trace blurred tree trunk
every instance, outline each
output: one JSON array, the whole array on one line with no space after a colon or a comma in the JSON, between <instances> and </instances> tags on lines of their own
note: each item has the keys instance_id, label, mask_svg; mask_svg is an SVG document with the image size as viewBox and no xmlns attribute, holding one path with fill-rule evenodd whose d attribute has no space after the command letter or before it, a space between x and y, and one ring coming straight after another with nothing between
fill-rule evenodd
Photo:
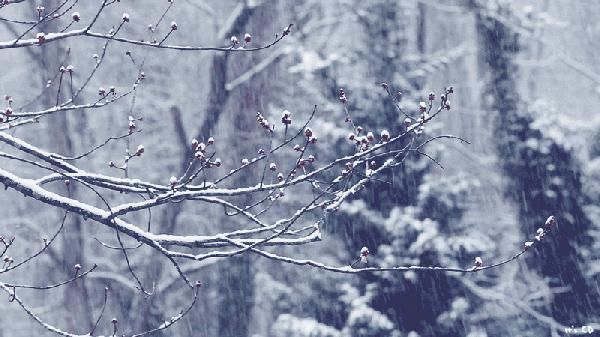
<instances>
[{"instance_id":1,"label":"blurred tree trunk","mask_svg":"<svg viewBox=\"0 0 600 337\"><path fill-rule=\"evenodd\" d=\"M551 139L547 138L538 130L532 127L533 119L521 111L522 102L517 91L517 78L518 70L513 61L520 49L519 37L497 19L485 15L480 8L475 8L480 55L480 73L485 74L484 109L495 113L495 137L503 171L508 178L507 195L518 209L522 235L527 240L532 240L536 229L542 226L549 215L556 215L559 225L540 247L526 257L528 267L538 272L548 280L548 285L554 290L547 312L559 322L567 326L582 324L592 321L597 314L598 302L597 291L588 285L582 269L582 262L591 242L587 232L591 223L581 208L583 198L579 166L569 151ZM499 15L510 14L500 11Z\"/></svg>"},{"instance_id":2,"label":"blurred tree trunk","mask_svg":"<svg viewBox=\"0 0 600 337\"><path fill-rule=\"evenodd\" d=\"M256 75L249 81L228 92L229 98L227 107L220 106L211 113L228 113L220 118L230 124L227 128L233 137L229 137L228 142L232 159L237 166L241 159L255 153L260 148L268 149L268 135L256 122L256 111L266 112L267 107L266 103L272 99L272 88L277 85L276 66L270 66ZM224 337L237 337L250 336L254 326L253 316L255 289L255 270L251 253L246 253L241 256L226 260L218 265L218 335ZM266 22L273 22L273 18L278 18L278 2L272 2L265 6L256 7L244 26L238 27L238 39L243 40L244 28L256 36L266 36L275 29L272 25L265 25ZM226 72L230 75L223 80L229 81L251 69L265 57L265 53L253 53L234 58L238 64L230 63ZM255 168L248 168L234 179L232 185L237 186L243 186L250 185L261 179L263 163ZM238 201L243 205L249 205L256 200L251 194ZM204 126L207 133L209 118ZM219 92L216 87L213 91Z\"/></svg>"},{"instance_id":3,"label":"blurred tree trunk","mask_svg":"<svg viewBox=\"0 0 600 337\"><path fill-rule=\"evenodd\" d=\"M247 255L224 261L217 267L218 273L213 282L208 282L217 285L215 289L217 300L217 319L215 323L219 336L243 336L247 335L252 307L254 289L253 274L250 270L250 261ZM185 172L194 154L191 149L191 139L196 138L201 141L205 141L213 135L220 142L234 142L233 138L219 137L215 133L219 123L226 117L227 107L233 99L242 100L235 94L226 90L226 86L232 66L231 58L234 54L223 52L213 54L208 79L209 88L208 101L203 120L198 126L192 137L187 134L183 125L180 109L176 106L172 107L170 112L181 148L180 175ZM228 27L222 28L223 36L217 36L215 40L219 44L235 34L242 42L244 30L255 12L264 7L260 4L239 4L232 13L233 19ZM160 288L157 295L143 303L142 308L143 313L137 324L140 330L147 330L160 323L164 314L160 311L164 306L165 299L160 297ZM184 203L174 203L166 206L159 215L159 224L162 232L171 233L176 231L179 216L184 210ZM162 274L164 266L162 262L157 261L146 270L144 279L149 282L158 281ZM244 119L243 125L236 125L236 131L228 130L229 134L233 134L253 128L255 125L248 125L249 121ZM250 114L253 122L257 104L253 103L248 106L234 108ZM195 160L192 172L198 167ZM260 33L259 28L255 33ZM236 56L241 59L241 54ZM239 148L247 149L247 146Z\"/></svg>"},{"instance_id":4,"label":"blurred tree trunk","mask_svg":"<svg viewBox=\"0 0 600 337\"><path fill-rule=\"evenodd\" d=\"M84 237L85 233L81 216L70 215L66 221L64 229L60 236L62 265L59 267L62 272L59 277L64 280L73 277L75 271L74 266L79 263L84 269L89 267L85 256ZM92 322L92 310L84 278L64 286L63 302L66 313L65 318L69 330L78 333L86 333L90 331ZM48 143L52 149L63 155L72 155L76 152L74 142L79 133L71 127L70 114L83 113L80 111L69 113L58 113L48 118ZM40 49L39 59L35 60L39 65L35 68L43 69L42 88L46 85L47 81L58 71L62 60L67 54L67 47L61 41L43 45ZM42 99L42 107L47 108L57 105L57 93L59 82L58 78L53 81L52 89L47 90ZM69 76L65 73L61 87L61 93L59 97L59 104L70 95ZM51 32L59 31L61 29L55 20L40 25L40 31ZM70 183L69 192L72 198L78 199L78 187L76 183ZM61 1L51 0L44 3L47 11L51 10L60 5ZM31 11L35 12L36 4L32 3ZM65 193L66 185L58 187ZM58 216L62 218L62 210Z\"/></svg>"}]
</instances>

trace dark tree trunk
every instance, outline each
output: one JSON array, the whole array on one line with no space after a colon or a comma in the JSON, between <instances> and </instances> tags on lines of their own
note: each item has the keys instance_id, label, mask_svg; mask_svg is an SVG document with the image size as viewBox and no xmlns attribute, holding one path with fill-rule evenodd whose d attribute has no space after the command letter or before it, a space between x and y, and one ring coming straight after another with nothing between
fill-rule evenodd
<instances>
[{"instance_id":1,"label":"dark tree trunk","mask_svg":"<svg viewBox=\"0 0 600 337\"><path fill-rule=\"evenodd\" d=\"M74 266L79 263L84 269L89 267L85 257L85 250L84 241L85 232L83 220L80 216L69 215L65 223L64 229L60 236L61 240L62 279L71 278L75 272ZM65 286L63 298L64 308L68 313L65 317L68 330L77 333L86 333L90 331L92 322L92 311L85 279L80 279ZM48 141L52 149L62 155L73 155L75 151L74 137L78 135L77 131L72 128L70 114L64 113L58 113L48 118ZM54 42L40 47L39 59L35 60L39 65L39 69L43 69L42 88L46 85L47 81L59 70L61 59L66 58L66 46L61 42ZM42 98L41 104L45 108L54 107L57 103L61 104L69 94L69 77L65 73L61 87L61 94L57 95L59 80L55 80L52 87ZM55 20L40 25L40 31L52 32L60 30ZM79 192L79 186L75 183L71 183L69 187L70 196L76 199ZM46 1L45 6L49 9L54 9L61 1ZM64 185L59 187L66 194ZM62 210L58 216L63 217Z\"/></svg>"},{"instance_id":2,"label":"dark tree trunk","mask_svg":"<svg viewBox=\"0 0 600 337\"><path fill-rule=\"evenodd\" d=\"M555 215L558 220L558 226L542 245L526 258L528 267L535 270L548 280L548 286L557 290L552 296L548 311L558 322L568 326L593 321L598 305L597 292L588 285L582 270L582 254L589 248L590 240L587 232L590 226L590 221L581 208L583 196L580 178L580 168L570 152L552 139L545 138L540 131L532 127L533 119L521 110L522 103L517 90L517 68L513 61L519 51L518 36L496 19L483 15L476 10L477 31L479 35L481 66L480 73L486 75L484 94L485 109L495 114L495 137L503 171L509 180L506 189L507 195L517 206L522 235L527 240L532 240L536 229L542 226L548 216Z\"/></svg>"}]
</instances>

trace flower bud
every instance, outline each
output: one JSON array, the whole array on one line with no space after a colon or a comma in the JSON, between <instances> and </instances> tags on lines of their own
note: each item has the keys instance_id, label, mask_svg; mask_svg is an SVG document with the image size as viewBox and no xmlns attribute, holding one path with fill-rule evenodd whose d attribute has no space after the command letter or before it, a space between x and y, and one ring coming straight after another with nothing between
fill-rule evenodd
<instances>
[{"instance_id":1,"label":"flower bud","mask_svg":"<svg viewBox=\"0 0 600 337\"><path fill-rule=\"evenodd\" d=\"M284 110L282 114L281 121L283 124L287 125L291 124L291 114L288 110Z\"/></svg>"},{"instance_id":2,"label":"flower bud","mask_svg":"<svg viewBox=\"0 0 600 337\"><path fill-rule=\"evenodd\" d=\"M37 34L36 37L38 41L38 44L41 44L45 42L46 40L45 34L42 32L41 32Z\"/></svg>"},{"instance_id":3,"label":"flower bud","mask_svg":"<svg viewBox=\"0 0 600 337\"><path fill-rule=\"evenodd\" d=\"M381 134L381 138L383 142L385 142L389 141L390 137L390 135L388 131L384 129L385 130L382 130Z\"/></svg>"},{"instance_id":4,"label":"flower bud","mask_svg":"<svg viewBox=\"0 0 600 337\"><path fill-rule=\"evenodd\" d=\"M347 103L347 98L345 92L343 88L340 88L338 92L338 97L339 101L343 104Z\"/></svg>"},{"instance_id":5,"label":"flower bud","mask_svg":"<svg viewBox=\"0 0 600 337\"><path fill-rule=\"evenodd\" d=\"M360 251L360 255L363 256L368 256L370 253L368 248L366 247L362 247Z\"/></svg>"},{"instance_id":6,"label":"flower bud","mask_svg":"<svg viewBox=\"0 0 600 337\"><path fill-rule=\"evenodd\" d=\"M313 130L312 132L311 128L306 128L304 132L304 135L308 138L310 138L313 134Z\"/></svg>"},{"instance_id":7,"label":"flower bud","mask_svg":"<svg viewBox=\"0 0 600 337\"><path fill-rule=\"evenodd\" d=\"M366 137L369 142L373 142L375 138L374 139L374 134L372 132L368 132Z\"/></svg>"},{"instance_id":8,"label":"flower bud","mask_svg":"<svg viewBox=\"0 0 600 337\"><path fill-rule=\"evenodd\" d=\"M291 25L286 26L283 31L282 34L283 36L287 36L291 31L291 28L292 24L289 24Z\"/></svg>"}]
</instances>

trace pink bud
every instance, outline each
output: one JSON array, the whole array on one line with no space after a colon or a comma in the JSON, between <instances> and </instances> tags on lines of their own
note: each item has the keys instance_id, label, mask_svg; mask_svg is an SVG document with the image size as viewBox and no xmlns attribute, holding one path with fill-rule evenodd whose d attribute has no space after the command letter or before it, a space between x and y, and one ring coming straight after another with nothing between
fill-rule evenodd
<instances>
[{"instance_id":1,"label":"pink bud","mask_svg":"<svg viewBox=\"0 0 600 337\"><path fill-rule=\"evenodd\" d=\"M360 252L361 256L368 256L370 253L368 248L366 247L362 247Z\"/></svg>"},{"instance_id":2,"label":"pink bud","mask_svg":"<svg viewBox=\"0 0 600 337\"><path fill-rule=\"evenodd\" d=\"M46 40L45 34L42 32L41 32L37 34L36 37L38 41L38 44L41 44L45 42Z\"/></svg>"},{"instance_id":3,"label":"pink bud","mask_svg":"<svg viewBox=\"0 0 600 337\"><path fill-rule=\"evenodd\" d=\"M546 228L547 227L551 227L555 226L557 222L555 217L553 216L549 216L551 217L548 217L545 223Z\"/></svg>"},{"instance_id":4,"label":"pink bud","mask_svg":"<svg viewBox=\"0 0 600 337\"><path fill-rule=\"evenodd\" d=\"M310 128L306 128L304 132L304 135L308 138L310 138L313 134L312 130Z\"/></svg>"},{"instance_id":5,"label":"pink bud","mask_svg":"<svg viewBox=\"0 0 600 337\"><path fill-rule=\"evenodd\" d=\"M381 133L381 138L383 142L385 142L389 141L390 137L390 135L388 131L384 129Z\"/></svg>"},{"instance_id":6,"label":"pink bud","mask_svg":"<svg viewBox=\"0 0 600 337\"><path fill-rule=\"evenodd\" d=\"M374 134L372 132L368 132L366 137L369 142L373 142L374 140Z\"/></svg>"}]
</instances>

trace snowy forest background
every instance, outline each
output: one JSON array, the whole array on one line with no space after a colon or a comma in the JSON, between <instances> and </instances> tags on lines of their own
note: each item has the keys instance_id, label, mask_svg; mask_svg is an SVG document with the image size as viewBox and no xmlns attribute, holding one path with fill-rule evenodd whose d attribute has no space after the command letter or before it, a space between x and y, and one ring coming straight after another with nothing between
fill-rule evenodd
<instances>
[{"instance_id":1,"label":"snowy forest background","mask_svg":"<svg viewBox=\"0 0 600 337\"><path fill-rule=\"evenodd\" d=\"M291 34L271 48L251 53L176 51L113 43L88 89L92 97L100 86L126 92L137 73L131 61L144 62L145 79L134 95L106 108L75 111L50 116L43 122L3 131L64 155L80 154L109 137L127 132L130 108L143 131L126 140L146 147L144 154L130 163L130 175L163 184L186 168L190 154L189 141L198 135L213 134L226 171L267 143L256 123L256 111L276 121L288 109L299 127L318 105L312 128L320 136L316 162L327 162L351 150L344 110L338 99L338 89L344 87L354 122L376 132L387 128L392 135L401 133L404 116L398 113L381 83L402 91L401 107L414 112L431 90L439 95L446 86L454 86L450 109L427 125L426 136L453 134L469 141L470 145L445 138L427 145L426 152L444 167L423 156L411 155L400 169L375 180L345 203L322 225L322 242L271 249L299 258L309 258L340 266L352 264L363 246L370 247L369 264L380 266L415 265L470 266L477 255L485 262L506 258L522 247L551 214L556 216L559 228L523 258L494 269L468 274L414 271L341 274L273 261L249 252L235 257L181 263L184 272L203 283L198 302L184 319L156 336L290 336L294 337L377 336L565 336L567 327L600 326L600 114L600 69L598 49L600 7L596 1L544 0L533 1L335 0L226 0L212 1L176 0L154 34L164 37L172 20L178 28L167 40L172 44L227 45L232 35L252 34L252 44L265 45L292 22ZM87 333L101 310L106 286L110 288L106 312L96 333L112 334L111 318L118 318L120 332L127 335L153 327L182 310L190 295L167 260L145 246L130 253L131 264L144 284L156 290L152 297L141 296L120 251L108 249L92 238L114 242L114 233L78 216L69 215L64 230L50 249L17 274L0 275L0 281L50 285L69 277L75 264L99 266L87 276L54 291L20 290L19 295L44 319L75 333ZM41 46L0 50L0 94L11 96L22 112L53 106L57 91L43 89L63 60L75 66L74 82L94 67L94 54L102 54L103 40L76 37ZM9 190L0 192L0 236L17 238L11 256L27 256L58 224L65 213ZM219 208L196 203L175 203L154 208L151 225L160 232L214 232L236 229ZM97 30L119 25L124 12L131 18L120 34L141 39L153 38L147 26L156 22L169 4L167 0L123 0L103 12ZM0 337L53 336L3 295L0 301ZM13 39L28 26L4 20L36 20L38 5L50 9L62 0L27 1L0 8L0 42ZM80 164L90 172L115 174L108 161L123 158L124 141L110 143ZM270 217L276 219L314 196L309 192L286 194ZM73 9L88 19L98 7L98 1L79 1ZM0 167L10 171L23 170L21 164L2 157ZM247 170L238 179L240 184L260 176L262 170ZM69 24L70 14L58 26Z\"/></svg>"}]
</instances>

